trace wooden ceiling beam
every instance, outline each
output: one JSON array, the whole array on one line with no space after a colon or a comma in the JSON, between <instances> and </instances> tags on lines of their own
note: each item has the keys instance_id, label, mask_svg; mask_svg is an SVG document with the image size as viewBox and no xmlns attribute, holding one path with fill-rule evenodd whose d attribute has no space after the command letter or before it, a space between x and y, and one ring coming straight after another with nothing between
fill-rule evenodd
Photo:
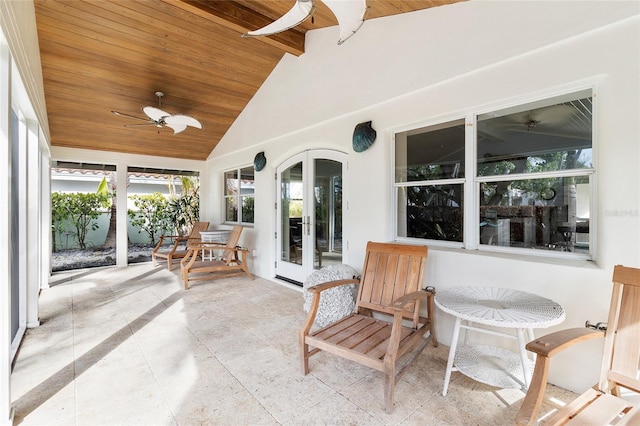
<instances>
[{"instance_id":1,"label":"wooden ceiling beam","mask_svg":"<svg viewBox=\"0 0 640 426\"><path fill-rule=\"evenodd\" d=\"M240 3L232 0L220 1L194 0L161 0L167 3L194 14L224 27L238 32L238 37L247 32L267 25L275 20L246 7ZM299 57L304 52L305 33L293 28L286 31L265 37L254 37L258 40Z\"/></svg>"}]
</instances>

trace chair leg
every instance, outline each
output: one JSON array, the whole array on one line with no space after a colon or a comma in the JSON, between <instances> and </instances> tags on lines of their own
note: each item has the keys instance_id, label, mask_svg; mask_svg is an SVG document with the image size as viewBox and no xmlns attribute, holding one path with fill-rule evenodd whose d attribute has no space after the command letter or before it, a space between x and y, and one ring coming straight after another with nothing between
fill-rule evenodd
<instances>
[{"instance_id":1,"label":"chair leg","mask_svg":"<svg viewBox=\"0 0 640 426\"><path fill-rule=\"evenodd\" d=\"M435 318L434 297L432 292L430 297L428 297L427 302L427 311L428 319L430 323L429 325L429 329L431 337L433 348L438 346L437 334L436 336Z\"/></svg>"},{"instance_id":2,"label":"chair leg","mask_svg":"<svg viewBox=\"0 0 640 426\"><path fill-rule=\"evenodd\" d=\"M184 284L184 289L187 290L189 289L188 276L188 272L187 268L184 268L182 271L182 276Z\"/></svg>"},{"instance_id":3,"label":"chair leg","mask_svg":"<svg viewBox=\"0 0 640 426\"><path fill-rule=\"evenodd\" d=\"M385 410L387 414L392 414L394 410L394 393L396 380L395 367L395 361L385 358L384 363L384 371L383 371L385 378L384 388Z\"/></svg>"},{"instance_id":4,"label":"chair leg","mask_svg":"<svg viewBox=\"0 0 640 426\"><path fill-rule=\"evenodd\" d=\"M242 268L243 270L246 274L249 279L253 280L254 278L252 274L250 272L246 264L247 263L242 263Z\"/></svg>"},{"instance_id":5,"label":"chair leg","mask_svg":"<svg viewBox=\"0 0 640 426\"><path fill-rule=\"evenodd\" d=\"M537 424L537 420L544 398L546 388L550 362L548 357L537 355L532 380L518 413L516 417L516 425L533 425Z\"/></svg>"},{"instance_id":6,"label":"chair leg","mask_svg":"<svg viewBox=\"0 0 640 426\"><path fill-rule=\"evenodd\" d=\"M300 336L300 344L301 350L300 354L301 358L301 363L303 375L307 375L309 372L309 348L308 344L304 343L305 336L301 333Z\"/></svg>"},{"instance_id":7,"label":"chair leg","mask_svg":"<svg viewBox=\"0 0 640 426\"><path fill-rule=\"evenodd\" d=\"M303 374L306 375L309 373L309 356L308 345L305 344L304 346L302 358L302 364Z\"/></svg>"}]
</instances>

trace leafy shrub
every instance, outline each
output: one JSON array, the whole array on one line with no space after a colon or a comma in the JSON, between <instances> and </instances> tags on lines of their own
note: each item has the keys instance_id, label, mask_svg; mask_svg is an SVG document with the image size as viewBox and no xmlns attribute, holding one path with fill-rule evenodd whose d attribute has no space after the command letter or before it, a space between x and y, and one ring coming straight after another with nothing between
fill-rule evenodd
<instances>
[{"instance_id":1,"label":"leafy shrub","mask_svg":"<svg viewBox=\"0 0 640 426\"><path fill-rule=\"evenodd\" d=\"M80 249L86 249L86 238L89 230L95 231L98 227L97 220L101 214L100 209L106 201L105 196L94 193L62 193L54 192L52 195L52 215L54 238L54 249L55 247L55 233L65 231L64 222L70 223L73 228L73 233Z\"/></svg>"},{"instance_id":2,"label":"leafy shrub","mask_svg":"<svg viewBox=\"0 0 640 426\"><path fill-rule=\"evenodd\" d=\"M145 232L148 236L152 245L156 245L156 237L163 235L172 228L171 213L167 199L159 192L154 192L153 194L135 195L129 197L133 202L137 210L128 209L128 215L131 220L132 225L140 228L139 233Z\"/></svg>"},{"instance_id":3,"label":"leafy shrub","mask_svg":"<svg viewBox=\"0 0 640 426\"><path fill-rule=\"evenodd\" d=\"M176 231L177 235L186 235L190 230L190 226L195 222L199 220L199 195L195 192L194 194L184 195L182 197L171 199L169 202L169 217L172 224Z\"/></svg>"}]
</instances>

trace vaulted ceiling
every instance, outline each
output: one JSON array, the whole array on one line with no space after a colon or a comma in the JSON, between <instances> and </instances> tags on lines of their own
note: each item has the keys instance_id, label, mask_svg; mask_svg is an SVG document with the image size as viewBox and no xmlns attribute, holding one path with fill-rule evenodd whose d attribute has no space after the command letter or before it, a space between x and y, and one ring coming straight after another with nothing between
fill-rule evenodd
<instances>
[{"instance_id":1,"label":"vaulted ceiling","mask_svg":"<svg viewBox=\"0 0 640 426\"><path fill-rule=\"evenodd\" d=\"M293 0L34 0L51 141L52 146L90 149L201 160L207 157L286 52L296 55L303 55L305 33L310 30L337 25L335 17L321 1L316 0L317 8L313 18L290 30L270 37L242 38L241 33L262 27L283 15L294 4ZM124 127L140 121L112 114L112 110L139 117L146 117L140 109L148 105L158 107L157 91L163 91L162 109L174 114L185 114L196 118L204 125L202 130L190 127L175 136L169 127L144 126ZM463 0L368 0L368 19L408 12L457 2Z\"/></svg>"}]
</instances>

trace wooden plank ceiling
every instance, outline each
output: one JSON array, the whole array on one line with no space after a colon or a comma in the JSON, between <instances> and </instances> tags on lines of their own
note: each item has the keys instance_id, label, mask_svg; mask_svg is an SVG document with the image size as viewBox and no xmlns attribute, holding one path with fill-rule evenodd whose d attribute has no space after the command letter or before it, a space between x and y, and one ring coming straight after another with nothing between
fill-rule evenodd
<instances>
[{"instance_id":1,"label":"wooden plank ceiling","mask_svg":"<svg viewBox=\"0 0 640 426\"><path fill-rule=\"evenodd\" d=\"M241 33L264 26L281 16L294 4L294 0L34 0L52 146L79 148L200 160L207 157L285 53L303 54L305 31L337 25L335 18L321 1L316 1L317 7L314 17L295 28L269 38L241 38ZM133 119L112 114L113 110L143 118L142 106L159 106L155 91L165 92L161 108L169 113L190 115L202 123L203 129L188 128L175 136L170 128L153 126L127 127L123 125L140 123ZM368 19L413 11L457 2L462 0L369 0Z\"/></svg>"}]
</instances>

